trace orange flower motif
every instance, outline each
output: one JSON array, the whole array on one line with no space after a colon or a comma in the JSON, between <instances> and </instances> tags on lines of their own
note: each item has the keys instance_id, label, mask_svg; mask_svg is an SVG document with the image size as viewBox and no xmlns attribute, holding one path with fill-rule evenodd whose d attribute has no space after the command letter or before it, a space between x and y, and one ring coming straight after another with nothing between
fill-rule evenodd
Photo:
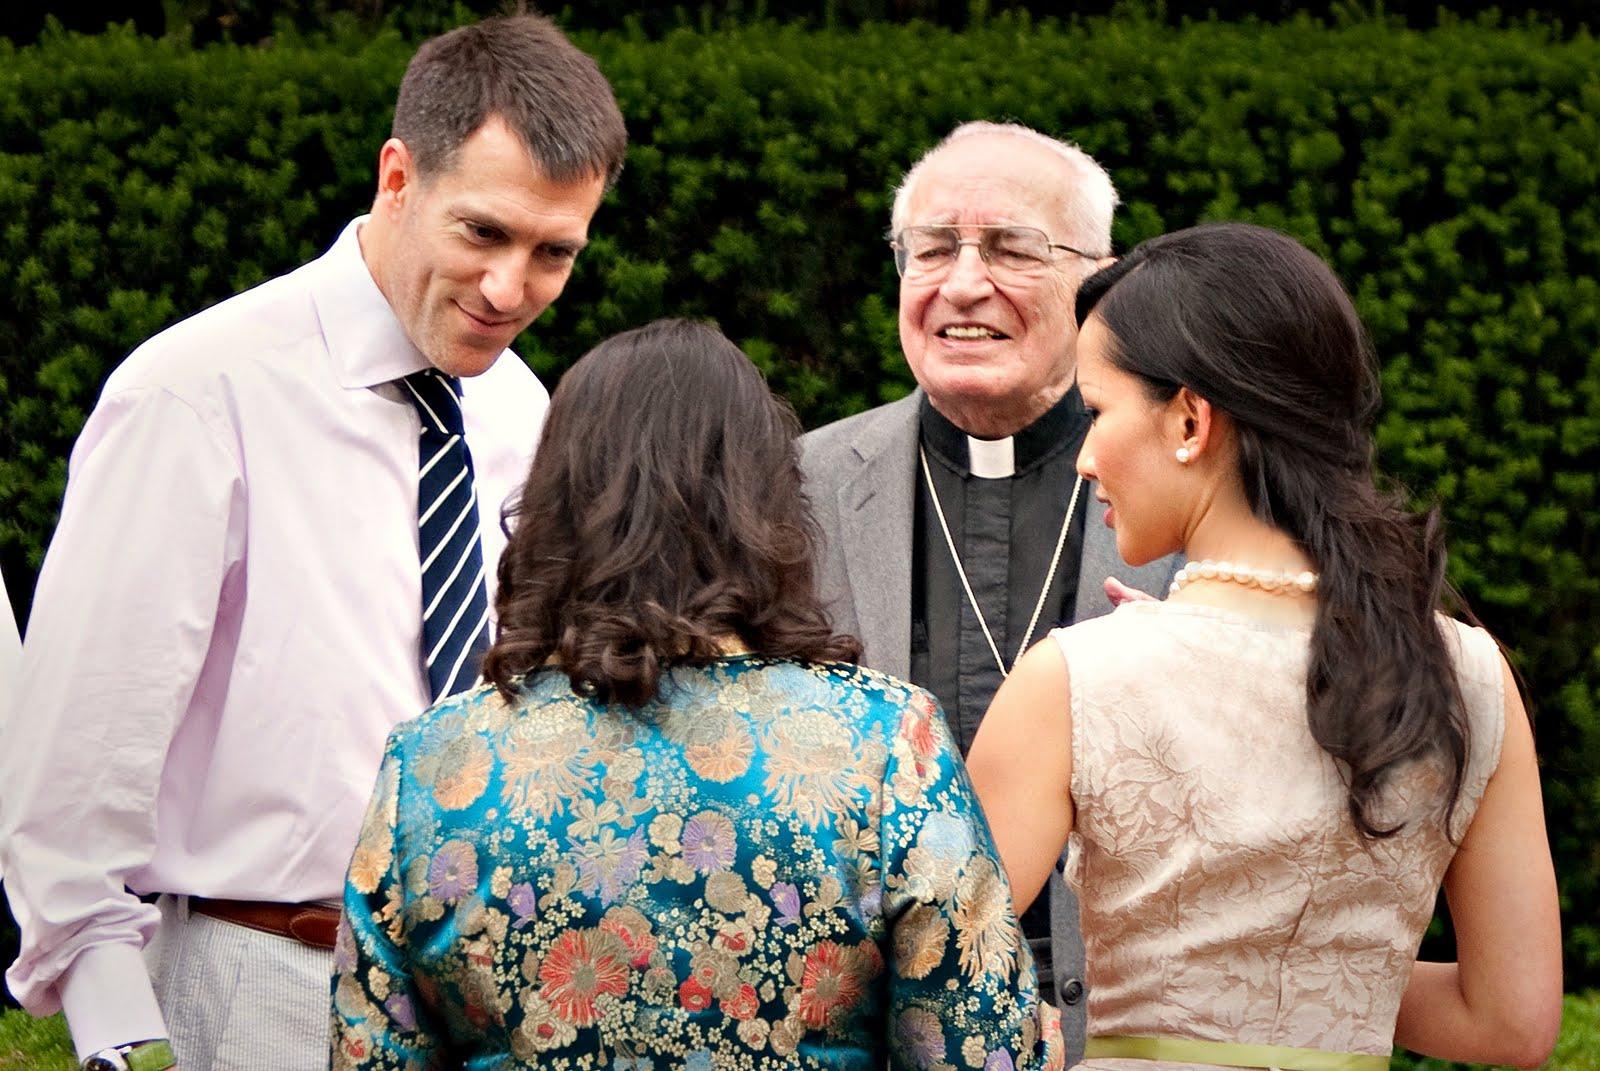
<instances>
[{"instance_id":1,"label":"orange flower motif","mask_svg":"<svg viewBox=\"0 0 1600 1071\"><path fill-rule=\"evenodd\" d=\"M721 1002L722 1009L730 1018L740 1021L747 1021L755 1015L759 1008L759 1001L756 991L752 985L746 983L741 985L737 993Z\"/></svg>"},{"instance_id":2,"label":"orange flower motif","mask_svg":"<svg viewBox=\"0 0 1600 1071\"><path fill-rule=\"evenodd\" d=\"M612 914L601 920L600 929L616 936L626 948L629 954L629 965L637 969L647 966L652 953L658 945L656 939L648 930L642 916L635 920L624 921L622 917Z\"/></svg>"},{"instance_id":3,"label":"orange flower motif","mask_svg":"<svg viewBox=\"0 0 1600 1071\"><path fill-rule=\"evenodd\" d=\"M623 995L628 991L629 970L618 954L624 947L613 935L590 929L566 931L545 957L539 971L540 994L561 1019L575 1026L584 1027L593 1025L599 1018L595 1003L600 994Z\"/></svg>"},{"instance_id":4,"label":"orange flower motif","mask_svg":"<svg viewBox=\"0 0 1600 1071\"><path fill-rule=\"evenodd\" d=\"M713 1000L713 991L696 977L692 976L679 986L679 999L681 1006L690 1011L698 1012L709 1008Z\"/></svg>"},{"instance_id":5,"label":"orange flower motif","mask_svg":"<svg viewBox=\"0 0 1600 1071\"><path fill-rule=\"evenodd\" d=\"M853 951L832 941L824 941L807 954L804 964L797 1008L808 1028L819 1029L831 1024L839 1014L860 1000L865 989L859 971L858 958Z\"/></svg>"},{"instance_id":6,"label":"orange flower motif","mask_svg":"<svg viewBox=\"0 0 1600 1071\"><path fill-rule=\"evenodd\" d=\"M723 927L715 941L715 946L732 953L738 954L747 951L750 946L749 935L737 925L729 925Z\"/></svg>"},{"instance_id":7,"label":"orange flower motif","mask_svg":"<svg viewBox=\"0 0 1600 1071\"><path fill-rule=\"evenodd\" d=\"M933 718L933 709L929 703L918 701L913 704L914 713L903 722L902 738L909 744L915 764L915 770L918 777L926 776L928 760L935 756L936 746Z\"/></svg>"}]
</instances>

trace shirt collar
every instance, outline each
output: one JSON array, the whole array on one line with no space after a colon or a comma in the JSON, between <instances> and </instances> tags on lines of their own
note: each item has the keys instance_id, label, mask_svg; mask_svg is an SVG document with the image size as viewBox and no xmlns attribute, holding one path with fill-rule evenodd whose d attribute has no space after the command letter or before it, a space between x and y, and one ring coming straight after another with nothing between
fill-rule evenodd
<instances>
[{"instance_id":1,"label":"shirt collar","mask_svg":"<svg viewBox=\"0 0 1600 1071\"><path fill-rule=\"evenodd\" d=\"M1010 476L1023 474L1080 440L1087 425L1087 413L1075 384L1055 405L1032 424L1009 437L1014 469ZM922 442L963 477L975 474L969 435L936 410L925 394L921 402L919 416ZM983 448L985 457L979 458L978 475L985 475L987 454L1003 460L1004 448Z\"/></svg>"},{"instance_id":2,"label":"shirt collar","mask_svg":"<svg viewBox=\"0 0 1600 1071\"><path fill-rule=\"evenodd\" d=\"M360 216L350 222L326 254L317 262L321 277L313 292L322 330L340 384L348 389L366 388L394 380L429 367L430 362L412 342L376 283L362 255L358 233L370 216Z\"/></svg>"}]
</instances>

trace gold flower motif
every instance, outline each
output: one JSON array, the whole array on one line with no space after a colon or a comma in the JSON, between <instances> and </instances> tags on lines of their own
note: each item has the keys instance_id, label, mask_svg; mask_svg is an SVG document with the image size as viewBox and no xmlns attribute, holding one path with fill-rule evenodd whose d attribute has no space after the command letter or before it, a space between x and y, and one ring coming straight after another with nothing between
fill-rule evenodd
<instances>
[{"instance_id":1,"label":"gold flower motif","mask_svg":"<svg viewBox=\"0 0 1600 1071\"><path fill-rule=\"evenodd\" d=\"M895 925L893 940L895 956L901 975L911 979L923 979L943 962L949 935L949 924L939 910L928 904L914 904Z\"/></svg>"},{"instance_id":2,"label":"gold flower motif","mask_svg":"<svg viewBox=\"0 0 1600 1071\"><path fill-rule=\"evenodd\" d=\"M461 736L447 744L442 753L434 782L433 797L443 810L460 810L470 805L480 797L487 786L492 765L492 758L487 745L482 737L474 733Z\"/></svg>"},{"instance_id":3,"label":"gold flower motif","mask_svg":"<svg viewBox=\"0 0 1600 1071\"><path fill-rule=\"evenodd\" d=\"M664 812L651 821L648 830L649 838L653 844L669 854L677 854L681 849L680 837L684 821L678 814Z\"/></svg>"},{"instance_id":4,"label":"gold flower motif","mask_svg":"<svg viewBox=\"0 0 1600 1071\"><path fill-rule=\"evenodd\" d=\"M978 855L968 864L956 888L955 926L960 953L959 966L973 981L986 974L1009 976L1013 973L1020 940L1017 927L1012 917L1009 891L991 859Z\"/></svg>"}]
</instances>

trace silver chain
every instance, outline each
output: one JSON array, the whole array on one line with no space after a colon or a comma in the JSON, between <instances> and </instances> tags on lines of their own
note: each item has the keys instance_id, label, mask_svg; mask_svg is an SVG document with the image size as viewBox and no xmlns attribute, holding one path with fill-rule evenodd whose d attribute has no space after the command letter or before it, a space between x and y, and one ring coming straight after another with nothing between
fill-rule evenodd
<instances>
[{"instance_id":1,"label":"silver chain","mask_svg":"<svg viewBox=\"0 0 1600 1071\"><path fill-rule=\"evenodd\" d=\"M969 582L948 525L937 490L932 479L925 450L919 445L919 457L924 478L945 540L966 596L1003 678L1008 677L1009 670L1002 657ZM1080 472L1076 478L1043 586L1040 592L1018 653L1018 659L1026 650L1043 608L1056 572L1083 482L1083 477Z\"/></svg>"}]
</instances>

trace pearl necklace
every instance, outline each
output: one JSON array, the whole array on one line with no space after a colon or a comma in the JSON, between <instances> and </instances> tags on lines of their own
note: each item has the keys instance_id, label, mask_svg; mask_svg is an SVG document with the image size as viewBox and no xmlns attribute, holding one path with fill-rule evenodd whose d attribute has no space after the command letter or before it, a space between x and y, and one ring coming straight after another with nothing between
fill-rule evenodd
<instances>
[{"instance_id":1,"label":"pearl necklace","mask_svg":"<svg viewBox=\"0 0 1600 1071\"><path fill-rule=\"evenodd\" d=\"M1176 593L1194 580L1214 580L1234 582L1276 594L1311 594L1316 590L1319 578L1317 573L1309 571L1298 572L1257 569L1244 565L1207 559L1199 561L1189 561L1177 572L1170 586L1169 593Z\"/></svg>"}]
</instances>

